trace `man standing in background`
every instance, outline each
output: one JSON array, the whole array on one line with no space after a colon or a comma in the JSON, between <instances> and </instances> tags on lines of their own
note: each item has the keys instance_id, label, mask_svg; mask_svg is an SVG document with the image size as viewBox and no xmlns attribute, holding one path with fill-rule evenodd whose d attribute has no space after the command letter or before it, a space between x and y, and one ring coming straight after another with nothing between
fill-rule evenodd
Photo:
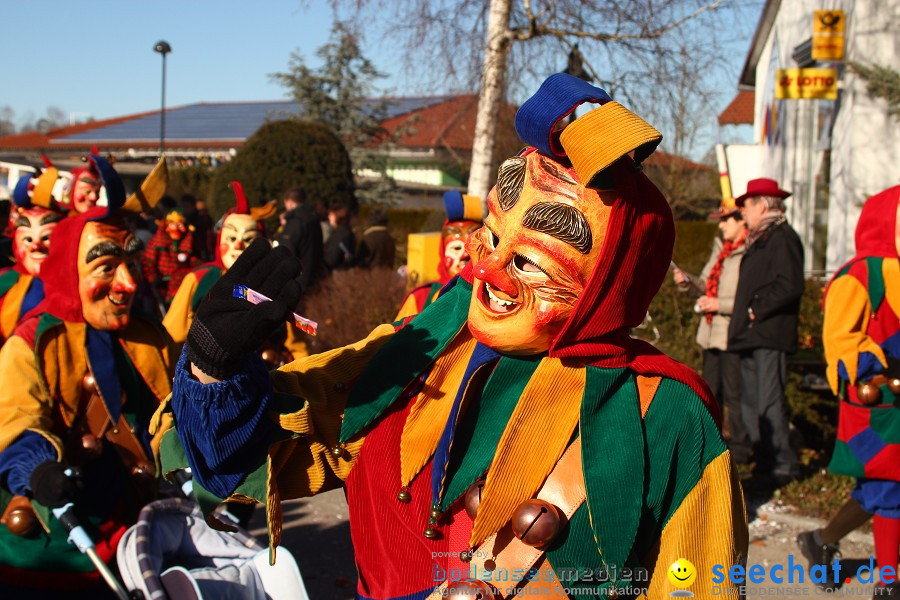
<instances>
[{"instance_id":1,"label":"man standing in background","mask_svg":"<svg viewBox=\"0 0 900 600\"><path fill-rule=\"evenodd\" d=\"M804 290L802 242L786 220L783 201L791 194L780 189L774 180L762 178L749 181L746 193L735 199L747 225L746 249L741 266L728 340L728 350L740 353L744 418L751 440L757 447L757 474L779 487L797 476L799 468L796 454L789 444L788 412L784 393L786 373L785 354L796 350L796 334L800 301Z\"/></svg>"},{"instance_id":2,"label":"man standing in background","mask_svg":"<svg viewBox=\"0 0 900 600\"><path fill-rule=\"evenodd\" d=\"M276 245L283 245L288 247L300 260L302 266L301 279L301 284L306 291L320 279L322 273L323 255L322 229L319 223L319 217L313 207L307 204L304 191L298 188L292 188L285 192L283 201L285 209L283 227L275 239Z\"/></svg>"}]
</instances>

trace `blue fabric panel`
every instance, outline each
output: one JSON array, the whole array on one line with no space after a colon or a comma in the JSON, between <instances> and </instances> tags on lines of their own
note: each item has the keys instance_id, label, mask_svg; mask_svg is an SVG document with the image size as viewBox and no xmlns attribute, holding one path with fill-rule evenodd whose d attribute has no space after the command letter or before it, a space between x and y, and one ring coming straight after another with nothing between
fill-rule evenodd
<instances>
[{"instance_id":1,"label":"blue fabric panel","mask_svg":"<svg viewBox=\"0 0 900 600\"><path fill-rule=\"evenodd\" d=\"M875 355L869 352L863 352L859 354L857 369L857 381L864 381L877 374L883 371L883 366ZM845 381L850 380L847 370L844 364L843 360L838 360L838 377Z\"/></svg>"},{"instance_id":2,"label":"blue fabric panel","mask_svg":"<svg viewBox=\"0 0 900 600\"><path fill-rule=\"evenodd\" d=\"M43 300L45 294L42 280L36 277L34 277L23 299L20 309L19 319L21 320L23 316L33 309L39 303Z\"/></svg>"},{"instance_id":3,"label":"blue fabric panel","mask_svg":"<svg viewBox=\"0 0 900 600\"><path fill-rule=\"evenodd\" d=\"M900 482L891 480L871 479L858 479L854 491L850 494L867 512L890 518L900 519Z\"/></svg>"},{"instance_id":4,"label":"blue fabric panel","mask_svg":"<svg viewBox=\"0 0 900 600\"><path fill-rule=\"evenodd\" d=\"M0 484L15 495L27 495L30 491L30 477L35 467L47 460L57 460L57 452L47 439L33 431L27 431L22 434L0 454Z\"/></svg>"},{"instance_id":5,"label":"blue fabric panel","mask_svg":"<svg viewBox=\"0 0 900 600\"><path fill-rule=\"evenodd\" d=\"M891 358L900 358L900 330L889 337L880 344L886 355Z\"/></svg>"},{"instance_id":6,"label":"blue fabric panel","mask_svg":"<svg viewBox=\"0 0 900 600\"><path fill-rule=\"evenodd\" d=\"M439 504L441 500L446 471L460 407L465 390L471 378L477 369L488 362L497 359L500 355L495 351L479 342L475 346L457 392L450 414L435 451L432 470L432 494L433 504Z\"/></svg>"},{"instance_id":7,"label":"blue fabric panel","mask_svg":"<svg viewBox=\"0 0 900 600\"><path fill-rule=\"evenodd\" d=\"M106 212L103 218L113 213L125 203L126 197L124 185L118 174L110 163L102 157L91 154L88 159L93 163L100 175L106 190L108 204Z\"/></svg>"},{"instance_id":8,"label":"blue fabric panel","mask_svg":"<svg viewBox=\"0 0 900 600\"><path fill-rule=\"evenodd\" d=\"M114 345L119 343L111 331L99 331L87 325L85 347L91 370L105 405L114 423L118 421L122 404L122 390L116 365L114 353Z\"/></svg>"},{"instance_id":9,"label":"blue fabric panel","mask_svg":"<svg viewBox=\"0 0 900 600\"><path fill-rule=\"evenodd\" d=\"M584 102L590 101L601 105L612 100L606 91L577 78L564 73L557 73L547 78L535 94L526 101L517 112L515 120L515 129L520 138L546 156L555 157L563 157L566 153L552 149L551 134L555 124Z\"/></svg>"},{"instance_id":10,"label":"blue fabric panel","mask_svg":"<svg viewBox=\"0 0 900 600\"><path fill-rule=\"evenodd\" d=\"M31 207L31 202L28 192L29 183L34 174L34 173L28 173L21 176L17 182L12 195L14 204L19 207Z\"/></svg>"},{"instance_id":11,"label":"blue fabric panel","mask_svg":"<svg viewBox=\"0 0 900 600\"><path fill-rule=\"evenodd\" d=\"M273 391L266 367L257 354L253 353L247 359L238 374L227 380L210 384L202 384L191 376L185 350L177 364L171 400L178 435L192 470L193 475L202 486L220 498L227 498L250 470L263 462L270 442L276 433L277 424L265 414Z\"/></svg>"},{"instance_id":12,"label":"blue fabric panel","mask_svg":"<svg viewBox=\"0 0 900 600\"><path fill-rule=\"evenodd\" d=\"M885 447L885 443L872 427L868 427L848 440L848 445L853 453L862 464L866 464L870 460Z\"/></svg>"}]
</instances>

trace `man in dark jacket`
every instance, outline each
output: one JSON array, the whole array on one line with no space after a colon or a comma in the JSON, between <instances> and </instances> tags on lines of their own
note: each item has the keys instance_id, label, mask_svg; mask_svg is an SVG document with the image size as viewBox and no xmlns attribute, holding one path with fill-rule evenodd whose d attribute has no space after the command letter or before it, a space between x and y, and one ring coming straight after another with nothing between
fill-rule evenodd
<instances>
[{"instance_id":1,"label":"man in dark jacket","mask_svg":"<svg viewBox=\"0 0 900 600\"><path fill-rule=\"evenodd\" d=\"M305 193L300 188L294 188L286 191L284 195L285 212L283 215L284 225L280 232L275 238L276 245L285 245L300 259L302 269L300 279L301 284L306 291L319 280L323 273L323 250L322 231L316 211L309 205L305 203Z\"/></svg>"},{"instance_id":2,"label":"man in dark jacket","mask_svg":"<svg viewBox=\"0 0 900 600\"><path fill-rule=\"evenodd\" d=\"M751 439L758 448L756 459L758 472L778 485L784 484L797 475L798 465L796 454L789 445L788 418L784 393L785 379L785 354L796 350L796 333L800 301L804 288L803 265L803 247L797 234L785 221L783 200L791 194L780 189L775 181L770 179L758 179L749 181L747 192L735 200L742 210L749 232L746 239L747 248L742 262L729 332L728 346L731 351L739 352L743 385L743 415Z\"/></svg>"},{"instance_id":3,"label":"man in dark jacket","mask_svg":"<svg viewBox=\"0 0 900 600\"><path fill-rule=\"evenodd\" d=\"M329 270L345 269L354 265L355 259L356 240L350 225L351 214L349 208L342 202L338 201L329 205L328 220L333 229L327 243L325 243L323 251L325 264Z\"/></svg>"}]
</instances>

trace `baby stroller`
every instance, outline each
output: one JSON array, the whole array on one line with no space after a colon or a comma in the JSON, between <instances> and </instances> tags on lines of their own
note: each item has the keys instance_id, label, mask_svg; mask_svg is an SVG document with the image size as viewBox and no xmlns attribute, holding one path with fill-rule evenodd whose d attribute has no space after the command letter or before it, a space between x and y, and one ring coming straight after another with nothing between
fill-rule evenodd
<instances>
[{"instance_id":1,"label":"baby stroller","mask_svg":"<svg viewBox=\"0 0 900 600\"><path fill-rule=\"evenodd\" d=\"M136 524L127 530L118 546L117 558L120 575L131 598L150 600L277 600L281 599L308 600L308 595L295 560L289 551L281 546L277 548L278 562L269 566L269 550L260 545L243 529L230 533L209 528L197 505L188 499L169 498L151 502L143 508Z\"/></svg>"}]
</instances>

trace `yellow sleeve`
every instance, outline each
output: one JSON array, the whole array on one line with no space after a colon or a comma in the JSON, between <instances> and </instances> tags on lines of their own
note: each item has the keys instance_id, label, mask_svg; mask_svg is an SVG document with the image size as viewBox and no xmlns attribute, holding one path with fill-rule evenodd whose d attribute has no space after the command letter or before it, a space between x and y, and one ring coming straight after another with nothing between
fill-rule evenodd
<instances>
[{"instance_id":1,"label":"yellow sleeve","mask_svg":"<svg viewBox=\"0 0 900 600\"><path fill-rule=\"evenodd\" d=\"M697 576L695 581L686 588L699 600L737 596L735 585L728 582L727 573L731 565L746 563L749 539L744 502L740 483L729 452L725 451L706 466L701 478L684 499L662 530L658 554L653 565L647 597L652 599L667 598L677 589L668 578L669 567L680 558L686 559L694 565ZM722 584L713 584L711 578L714 565L721 565L726 577ZM731 510L721 510L729 505Z\"/></svg>"},{"instance_id":2,"label":"yellow sleeve","mask_svg":"<svg viewBox=\"0 0 900 600\"><path fill-rule=\"evenodd\" d=\"M182 344L186 341L186 337L194 316L191 307L191 303L198 284L197 274L193 272L186 275L175 295L163 320L163 325L169 333L176 344Z\"/></svg>"},{"instance_id":3,"label":"yellow sleeve","mask_svg":"<svg viewBox=\"0 0 900 600\"><path fill-rule=\"evenodd\" d=\"M51 433L53 426L53 402L40 383L34 351L22 337L12 336L0 350L0 373L3 373L3 384L0 388L0 451L5 449L26 430L34 431L47 439L55 448L59 457L63 455L62 442L56 435Z\"/></svg>"},{"instance_id":4,"label":"yellow sleeve","mask_svg":"<svg viewBox=\"0 0 900 600\"><path fill-rule=\"evenodd\" d=\"M284 344L285 348L290 352L294 360L298 360L309 356L309 351L307 341L307 334L303 333L300 329L289 323L287 326L286 338Z\"/></svg>"},{"instance_id":5,"label":"yellow sleeve","mask_svg":"<svg viewBox=\"0 0 900 600\"><path fill-rule=\"evenodd\" d=\"M21 305L33 279L31 275L20 275L18 279L3 297L2 306L0 309L0 332L5 340L11 337L19 321Z\"/></svg>"},{"instance_id":6,"label":"yellow sleeve","mask_svg":"<svg viewBox=\"0 0 900 600\"><path fill-rule=\"evenodd\" d=\"M855 386L859 354L863 352L870 352L886 367L887 362L882 348L865 333L872 312L868 292L861 282L853 276L845 275L834 280L828 288L825 303L823 334L823 342L827 364L826 375L833 393L838 394L838 361L842 362L850 379L850 384Z\"/></svg>"}]
</instances>

